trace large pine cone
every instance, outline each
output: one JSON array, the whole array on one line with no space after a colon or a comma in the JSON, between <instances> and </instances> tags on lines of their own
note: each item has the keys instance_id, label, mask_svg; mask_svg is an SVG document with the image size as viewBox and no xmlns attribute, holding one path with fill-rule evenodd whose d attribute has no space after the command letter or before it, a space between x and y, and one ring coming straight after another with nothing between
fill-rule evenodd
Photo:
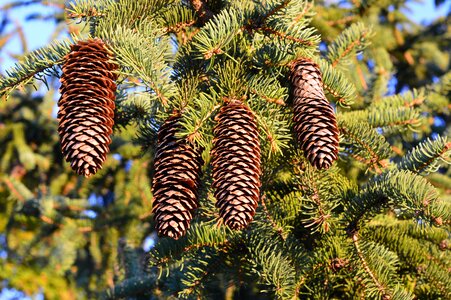
<instances>
[{"instance_id":1,"label":"large pine cone","mask_svg":"<svg viewBox=\"0 0 451 300\"><path fill-rule=\"evenodd\" d=\"M329 103L324 93L321 74L318 65L311 61L306 59L300 59L293 63L290 77L292 85L291 94L292 92L294 111L294 127L297 138L305 155L312 165L319 169L328 169L337 158L339 141L338 134L339 133L335 115L333 109Z\"/></svg>"},{"instance_id":2,"label":"large pine cone","mask_svg":"<svg viewBox=\"0 0 451 300\"><path fill-rule=\"evenodd\" d=\"M193 217L193 214L198 205L198 188L200 184L200 177L201 167L203 163L200 149L195 149L192 144L183 139L178 139L174 136L180 127L179 123L180 115L169 117L161 127L158 134L158 142L154 166L155 172L153 180L153 211L157 230L159 235L171 237L176 240L185 234Z\"/></svg>"},{"instance_id":3,"label":"large pine cone","mask_svg":"<svg viewBox=\"0 0 451 300\"><path fill-rule=\"evenodd\" d=\"M213 142L214 146L212 152L213 180L214 194L217 200L216 206L219 208L221 217L226 225L233 229L238 230L245 228L252 220L258 204L260 192L259 189L261 185L260 178L261 174L260 157L260 146L258 132L255 117L250 109L237 100L233 100L223 107L216 118L218 122L214 130L215 137Z\"/></svg>"},{"instance_id":4,"label":"large pine cone","mask_svg":"<svg viewBox=\"0 0 451 300\"><path fill-rule=\"evenodd\" d=\"M58 117L59 122L58 131L60 136L62 151L66 161L70 162L72 168L79 174L88 177L96 173L101 167L106 158L111 140L110 136L114 122L115 95L117 75L113 72L118 66L110 62L111 54L100 39L92 39L87 41L83 41L71 46L71 52L65 56L65 61L62 67L62 72L60 92L61 96L58 103L59 108Z\"/></svg>"}]
</instances>

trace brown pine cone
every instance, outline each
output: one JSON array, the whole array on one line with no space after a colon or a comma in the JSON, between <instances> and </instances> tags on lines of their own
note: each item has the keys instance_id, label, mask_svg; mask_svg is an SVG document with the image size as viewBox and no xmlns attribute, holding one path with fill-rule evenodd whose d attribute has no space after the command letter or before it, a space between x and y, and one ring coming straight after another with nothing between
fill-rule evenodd
<instances>
[{"instance_id":1,"label":"brown pine cone","mask_svg":"<svg viewBox=\"0 0 451 300\"><path fill-rule=\"evenodd\" d=\"M195 149L192 144L183 139L178 139L174 136L180 127L179 123L180 115L169 117L161 127L158 134L158 142L154 166L155 172L153 180L153 211L157 230L159 235L171 237L176 240L185 234L193 217L193 214L198 205L198 190L200 183L200 179L201 167L203 163L200 149Z\"/></svg>"},{"instance_id":2,"label":"brown pine cone","mask_svg":"<svg viewBox=\"0 0 451 300\"><path fill-rule=\"evenodd\" d=\"M110 136L114 122L115 95L117 75L113 72L118 68L115 64L110 62L111 54L101 39L90 39L71 46L71 52L65 56L65 61L62 67L62 72L60 92L61 96L58 103L59 108L58 117L59 122L58 131L60 136L62 151L66 161L70 162L72 168L79 174L88 177L94 174L101 168L108 152L111 141Z\"/></svg>"},{"instance_id":3,"label":"brown pine cone","mask_svg":"<svg viewBox=\"0 0 451 300\"><path fill-rule=\"evenodd\" d=\"M338 157L339 132L334 111L324 94L321 74L317 64L307 59L301 59L294 62L292 66L290 80L291 78L294 115L293 119L295 132L299 143L305 155L312 165L319 169L328 169Z\"/></svg>"},{"instance_id":4,"label":"brown pine cone","mask_svg":"<svg viewBox=\"0 0 451 300\"><path fill-rule=\"evenodd\" d=\"M261 184L260 179L261 174L260 157L260 146L258 132L255 117L251 110L238 100L233 100L222 108L216 118L217 124L214 130L215 137L213 142L214 146L212 152L213 180L214 194L217 200L216 206L219 208L221 217L226 225L233 229L238 230L245 228L252 220L258 205Z\"/></svg>"}]
</instances>

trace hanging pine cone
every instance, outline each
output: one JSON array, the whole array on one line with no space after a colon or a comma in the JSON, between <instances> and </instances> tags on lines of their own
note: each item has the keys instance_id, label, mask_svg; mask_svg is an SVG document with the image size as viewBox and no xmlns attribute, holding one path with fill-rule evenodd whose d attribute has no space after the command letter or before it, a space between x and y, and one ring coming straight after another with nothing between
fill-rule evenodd
<instances>
[{"instance_id":1,"label":"hanging pine cone","mask_svg":"<svg viewBox=\"0 0 451 300\"><path fill-rule=\"evenodd\" d=\"M338 152L338 129L336 120L333 109L330 105L324 94L321 74L318 65L311 61L306 59L300 59L293 63L290 77L292 85L292 92L294 111L294 127L297 138L305 155L312 165L319 169L328 169L337 158Z\"/></svg>"},{"instance_id":2,"label":"hanging pine cone","mask_svg":"<svg viewBox=\"0 0 451 300\"><path fill-rule=\"evenodd\" d=\"M226 225L233 229L238 230L245 228L253 218L258 202L260 193L259 189L261 185L260 178L261 173L260 158L260 148L258 132L255 117L250 109L237 100L233 100L222 108L216 118L217 124L214 130L215 137L213 143L214 145L212 153L213 179L214 194L217 201L216 205L220 211L220 215Z\"/></svg>"},{"instance_id":3,"label":"hanging pine cone","mask_svg":"<svg viewBox=\"0 0 451 300\"><path fill-rule=\"evenodd\" d=\"M157 230L160 235L170 237L176 240L185 234L193 217L193 214L198 205L197 199L201 168L202 164L201 151L195 148L185 140L176 138L175 134L180 127L179 122L181 116L177 115L169 118L161 127L158 134L158 142L154 166L155 171L153 181L153 211Z\"/></svg>"},{"instance_id":4,"label":"hanging pine cone","mask_svg":"<svg viewBox=\"0 0 451 300\"><path fill-rule=\"evenodd\" d=\"M58 131L60 136L62 151L66 161L70 162L72 168L79 174L88 177L96 173L101 167L106 158L111 140L110 136L112 132L115 103L114 104L116 86L115 82L117 75L113 72L118 66L109 62L111 55L106 46L100 39L92 39L87 41L83 41L71 46L71 52L65 56L65 61L62 67L62 72L60 92L61 96L58 103L59 108L58 117L59 122Z\"/></svg>"}]
</instances>

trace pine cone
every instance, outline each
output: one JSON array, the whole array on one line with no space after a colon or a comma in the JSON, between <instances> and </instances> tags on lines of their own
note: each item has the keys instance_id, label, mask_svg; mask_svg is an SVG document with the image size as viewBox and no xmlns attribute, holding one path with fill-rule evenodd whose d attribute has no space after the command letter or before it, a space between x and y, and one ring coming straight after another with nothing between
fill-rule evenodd
<instances>
[{"instance_id":1,"label":"pine cone","mask_svg":"<svg viewBox=\"0 0 451 300\"><path fill-rule=\"evenodd\" d=\"M305 155L312 165L319 169L328 169L337 158L338 152L338 128L333 109L330 105L324 94L321 74L318 65L311 61L306 59L301 59L294 62L292 68L290 77L292 85L292 92L294 111L294 127L297 138Z\"/></svg>"},{"instance_id":2,"label":"pine cone","mask_svg":"<svg viewBox=\"0 0 451 300\"><path fill-rule=\"evenodd\" d=\"M253 218L259 199L261 182L260 181L261 170L260 161L260 146L258 132L255 117L250 109L237 100L233 100L223 107L216 118L218 122L214 130L215 137L213 143L214 145L212 153L213 179L214 194L217 201L216 205L220 211L220 215L223 219L226 225L233 229L238 230L245 228Z\"/></svg>"},{"instance_id":3,"label":"pine cone","mask_svg":"<svg viewBox=\"0 0 451 300\"><path fill-rule=\"evenodd\" d=\"M153 209L152 211L155 215L156 227L159 234L170 237L176 240L185 234L193 217L193 214L198 205L198 188L200 184L200 177L201 167L203 163L200 149L195 149L191 144L184 140L175 138L175 134L180 127L179 123L180 115L169 117L161 127L158 134L158 143L154 166L155 172L153 180Z\"/></svg>"},{"instance_id":4,"label":"pine cone","mask_svg":"<svg viewBox=\"0 0 451 300\"><path fill-rule=\"evenodd\" d=\"M106 46L100 39L92 39L87 41L83 41L71 46L71 52L65 56L65 61L62 67L62 72L60 92L61 96L58 103L59 108L58 117L59 122L58 131L60 136L62 151L66 161L70 162L72 168L79 174L88 177L96 173L101 167L106 158L111 140L110 136L112 132L115 103L114 104L116 86L115 82L117 75L113 72L118 66L109 62L111 55Z\"/></svg>"}]
</instances>

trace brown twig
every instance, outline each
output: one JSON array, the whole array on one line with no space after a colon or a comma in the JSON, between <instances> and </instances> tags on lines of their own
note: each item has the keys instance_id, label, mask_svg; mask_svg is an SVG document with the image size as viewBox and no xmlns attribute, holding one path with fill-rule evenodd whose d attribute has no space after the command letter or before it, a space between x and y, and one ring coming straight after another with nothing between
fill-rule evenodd
<instances>
[{"instance_id":1,"label":"brown twig","mask_svg":"<svg viewBox=\"0 0 451 300\"><path fill-rule=\"evenodd\" d=\"M353 21L354 21L355 17L354 15L352 15L336 20L332 20L326 21L326 23L328 26L332 26L344 24L347 24Z\"/></svg>"},{"instance_id":2,"label":"brown twig","mask_svg":"<svg viewBox=\"0 0 451 300\"><path fill-rule=\"evenodd\" d=\"M206 4L205 1L199 0L190 0L192 6L199 16L200 19L202 24L205 24L213 15L213 14L209 9Z\"/></svg>"},{"instance_id":3,"label":"brown twig","mask_svg":"<svg viewBox=\"0 0 451 300\"><path fill-rule=\"evenodd\" d=\"M281 38L296 42L297 43L308 46L313 46L313 43L310 41L294 37L287 34L265 26L261 26L263 27L257 28L259 29L266 32L273 34Z\"/></svg>"}]
</instances>

